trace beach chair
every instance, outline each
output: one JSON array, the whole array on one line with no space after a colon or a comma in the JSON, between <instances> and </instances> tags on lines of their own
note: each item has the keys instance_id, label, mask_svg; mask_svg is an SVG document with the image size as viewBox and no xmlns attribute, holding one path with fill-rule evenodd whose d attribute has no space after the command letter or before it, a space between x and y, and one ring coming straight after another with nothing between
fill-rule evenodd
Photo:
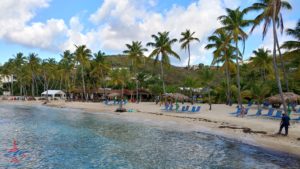
<instances>
[{"instance_id":1,"label":"beach chair","mask_svg":"<svg viewBox=\"0 0 300 169\"><path fill-rule=\"evenodd\" d=\"M276 119L280 119L282 116L282 112L283 111L279 110L275 113L277 114L273 117Z\"/></svg>"},{"instance_id":2,"label":"beach chair","mask_svg":"<svg viewBox=\"0 0 300 169\"><path fill-rule=\"evenodd\" d=\"M179 112L184 112L185 110L185 106L182 106L181 111Z\"/></svg>"},{"instance_id":3,"label":"beach chair","mask_svg":"<svg viewBox=\"0 0 300 169\"><path fill-rule=\"evenodd\" d=\"M235 115L236 114L240 114L241 110L241 108L237 108L236 112L229 113Z\"/></svg>"},{"instance_id":4,"label":"beach chair","mask_svg":"<svg viewBox=\"0 0 300 169\"><path fill-rule=\"evenodd\" d=\"M168 107L170 108L166 110L168 111L173 111L173 104Z\"/></svg>"},{"instance_id":5,"label":"beach chair","mask_svg":"<svg viewBox=\"0 0 300 169\"><path fill-rule=\"evenodd\" d=\"M299 108L296 112L296 113L300 113L300 106Z\"/></svg>"},{"instance_id":6,"label":"beach chair","mask_svg":"<svg viewBox=\"0 0 300 169\"><path fill-rule=\"evenodd\" d=\"M274 109L272 108L271 107L266 115L262 115L265 116L272 117L273 115Z\"/></svg>"},{"instance_id":7,"label":"beach chair","mask_svg":"<svg viewBox=\"0 0 300 169\"><path fill-rule=\"evenodd\" d=\"M262 109L258 109L255 115L257 116L261 116L262 114Z\"/></svg>"},{"instance_id":8,"label":"beach chair","mask_svg":"<svg viewBox=\"0 0 300 169\"><path fill-rule=\"evenodd\" d=\"M168 110L169 106L170 105L165 105L164 108L160 109L163 110Z\"/></svg>"},{"instance_id":9,"label":"beach chair","mask_svg":"<svg viewBox=\"0 0 300 169\"><path fill-rule=\"evenodd\" d=\"M191 110L191 111L188 112L195 112L196 108L194 105Z\"/></svg>"},{"instance_id":10,"label":"beach chair","mask_svg":"<svg viewBox=\"0 0 300 169\"><path fill-rule=\"evenodd\" d=\"M184 112L188 112L189 111L189 107L191 106L186 106L186 108Z\"/></svg>"},{"instance_id":11,"label":"beach chair","mask_svg":"<svg viewBox=\"0 0 300 169\"><path fill-rule=\"evenodd\" d=\"M197 107L193 113L201 112L200 111L201 106L197 106Z\"/></svg>"}]
</instances>

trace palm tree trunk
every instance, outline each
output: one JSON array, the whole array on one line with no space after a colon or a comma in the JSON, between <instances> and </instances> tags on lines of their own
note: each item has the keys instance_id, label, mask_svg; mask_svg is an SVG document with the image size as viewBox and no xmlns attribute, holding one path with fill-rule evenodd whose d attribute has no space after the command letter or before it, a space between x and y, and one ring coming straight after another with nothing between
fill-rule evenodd
<instances>
[{"instance_id":1,"label":"palm tree trunk","mask_svg":"<svg viewBox=\"0 0 300 169\"><path fill-rule=\"evenodd\" d=\"M13 89L14 91L13 87L14 75L12 75L11 88L11 94L13 97L14 94L14 92Z\"/></svg>"},{"instance_id":2,"label":"palm tree trunk","mask_svg":"<svg viewBox=\"0 0 300 169\"><path fill-rule=\"evenodd\" d=\"M236 42L236 57L237 71L237 79L238 93L238 104L241 108L242 105L241 100L241 92L240 79L240 75L239 64L239 60L238 62L239 54L238 43L236 40L235 44Z\"/></svg>"},{"instance_id":3,"label":"palm tree trunk","mask_svg":"<svg viewBox=\"0 0 300 169\"><path fill-rule=\"evenodd\" d=\"M189 54L188 63L188 70L190 67L190 47L188 43L188 56Z\"/></svg>"},{"instance_id":4,"label":"palm tree trunk","mask_svg":"<svg viewBox=\"0 0 300 169\"><path fill-rule=\"evenodd\" d=\"M139 101L138 98L139 100L138 95L138 91L139 87L138 84L138 80L136 80L136 103L139 103Z\"/></svg>"},{"instance_id":5,"label":"palm tree trunk","mask_svg":"<svg viewBox=\"0 0 300 169\"><path fill-rule=\"evenodd\" d=\"M274 15L276 14L275 11L274 11L273 12L273 16L272 20L273 24L273 36L274 40L273 53L273 65L278 88L280 94L281 100L283 104L285 114L286 113L287 113L286 103L285 103L283 94L282 89L280 78L278 72L278 70L276 60L276 34L275 19L276 16ZM274 8L274 10L276 9L276 1L273 2Z\"/></svg>"},{"instance_id":6,"label":"palm tree trunk","mask_svg":"<svg viewBox=\"0 0 300 169\"><path fill-rule=\"evenodd\" d=\"M286 87L286 91L289 92L289 84L287 76L287 73L285 67L285 63L284 63L280 48L278 39L277 34L276 32L275 36L277 47L279 54L281 64L281 68L283 72L283 75Z\"/></svg>"},{"instance_id":7,"label":"palm tree trunk","mask_svg":"<svg viewBox=\"0 0 300 169\"><path fill-rule=\"evenodd\" d=\"M31 90L32 94L32 97L34 97L34 75L32 73L32 90L31 88L32 92Z\"/></svg>"},{"instance_id":8,"label":"palm tree trunk","mask_svg":"<svg viewBox=\"0 0 300 169\"><path fill-rule=\"evenodd\" d=\"M164 80L164 76L163 65L162 60L160 64L161 68L161 76L163 87L163 93L165 94L166 93Z\"/></svg>"},{"instance_id":9,"label":"palm tree trunk","mask_svg":"<svg viewBox=\"0 0 300 169\"><path fill-rule=\"evenodd\" d=\"M231 105L229 104L231 104L231 100L230 87L230 83L229 68L229 62L227 58L226 60L226 67L225 65L226 69L226 73L227 87L227 104Z\"/></svg>"},{"instance_id":10,"label":"palm tree trunk","mask_svg":"<svg viewBox=\"0 0 300 169\"><path fill-rule=\"evenodd\" d=\"M212 110L211 97L210 92L210 88L208 92L209 100L209 110Z\"/></svg>"},{"instance_id":11,"label":"palm tree trunk","mask_svg":"<svg viewBox=\"0 0 300 169\"><path fill-rule=\"evenodd\" d=\"M87 101L86 91L85 86L84 73L83 65L82 64L81 69L82 81L83 89L83 93L85 101Z\"/></svg>"}]
</instances>

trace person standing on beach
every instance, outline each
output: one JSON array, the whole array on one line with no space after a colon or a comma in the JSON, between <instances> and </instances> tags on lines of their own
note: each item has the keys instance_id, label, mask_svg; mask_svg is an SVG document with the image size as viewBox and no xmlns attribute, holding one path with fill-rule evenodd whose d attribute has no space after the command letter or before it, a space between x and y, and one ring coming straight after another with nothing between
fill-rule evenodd
<instances>
[{"instance_id":1,"label":"person standing on beach","mask_svg":"<svg viewBox=\"0 0 300 169\"><path fill-rule=\"evenodd\" d=\"M289 122L290 120L289 116L284 113L282 116L281 123L280 124L280 128L278 134L281 134L281 132L284 126L285 129L285 136L289 135L288 134L288 128L290 124Z\"/></svg>"}]
</instances>

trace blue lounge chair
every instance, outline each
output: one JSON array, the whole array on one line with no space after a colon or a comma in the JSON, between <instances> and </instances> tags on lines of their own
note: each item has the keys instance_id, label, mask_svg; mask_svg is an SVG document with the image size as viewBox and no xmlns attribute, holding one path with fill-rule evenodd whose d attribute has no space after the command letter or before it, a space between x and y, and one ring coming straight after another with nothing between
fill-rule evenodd
<instances>
[{"instance_id":1,"label":"blue lounge chair","mask_svg":"<svg viewBox=\"0 0 300 169\"><path fill-rule=\"evenodd\" d=\"M283 111L279 110L276 112L276 116L275 114L274 118L279 119L282 117L282 112Z\"/></svg>"},{"instance_id":2,"label":"blue lounge chair","mask_svg":"<svg viewBox=\"0 0 300 169\"><path fill-rule=\"evenodd\" d=\"M197 107L193 106L190 112L195 112L196 108Z\"/></svg>"},{"instance_id":3,"label":"blue lounge chair","mask_svg":"<svg viewBox=\"0 0 300 169\"><path fill-rule=\"evenodd\" d=\"M181 112L184 112L185 110L185 106L182 106Z\"/></svg>"},{"instance_id":4,"label":"blue lounge chair","mask_svg":"<svg viewBox=\"0 0 300 169\"><path fill-rule=\"evenodd\" d=\"M300 113L300 107L296 112L296 113Z\"/></svg>"},{"instance_id":5,"label":"blue lounge chair","mask_svg":"<svg viewBox=\"0 0 300 169\"><path fill-rule=\"evenodd\" d=\"M188 112L189 111L189 107L191 106L186 106L186 110L185 108L184 112Z\"/></svg>"},{"instance_id":6,"label":"blue lounge chair","mask_svg":"<svg viewBox=\"0 0 300 169\"><path fill-rule=\"evenodd\" d=\"M262 115L265 116L267 116L272 117L273 115L274 109L272 108L271 107L266 115Z\"/></svg>"},{"instance_id":7,"label":"blue lounge chair","mask_svg":"<svg viewBox=\"0 0 300 169\"><path fill-rule=\"evenodd\" d=\"M261 116L262 114L262 109L258 109L257 113L256 111L256 116Z\"/></svg>"},{"instance_id":8,"label":"blue lounge chair","mask_svg":"<svg viewBox=\"0 0 300 169\"><path fill-rule=\"evenodd\" d=\"M200 112L200 110L201 106L197 106L195 110L194 112L193 110L193 113Z\"/></svg>"},{"instance_id":9,"label":"blue lounge chair","mask_svg":"<svg viewBox=\"0 0 300 169\"><path fill-rule=\"evenodd\" d=\"M237 111L235 112L229 113L231 114L235 115L233 114L239 114L241 110L241 108L237 108Z\"/></svg>"},{"instance_id":10,"label":"blue lounge chair","mask_svg":"<svg viewBox=\"0 0 300 169\"><path fill-rule=\"evenodd\" d=\"M168 107L170 108L166 110L168 111L173 111L173 104Z\"/></svg>"},{"instance_id":11,"label":"blue lounge chair","mask_svg":"<svg viewBox=\"0 0 300 169\"><path fill-rule=\"evenodd\" d=\"M165 105L164 108L160 109L163 110L168 110L169 106L170 105Z\"/></svg>"}]
</instances>

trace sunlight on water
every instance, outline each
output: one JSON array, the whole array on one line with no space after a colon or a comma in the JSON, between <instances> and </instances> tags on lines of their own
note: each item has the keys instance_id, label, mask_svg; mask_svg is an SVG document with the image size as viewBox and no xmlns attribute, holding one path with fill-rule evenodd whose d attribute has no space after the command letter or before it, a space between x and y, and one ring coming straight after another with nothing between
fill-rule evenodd
<instances>
[{"instance_id":1,"label":"sunlight on water","mask_svg":"<svg viewBox=\"0 0 300 169\"><path fill-rule=\"evenodd\" d=\"M50 108L44 107L8 106L1 105L0 112L0 168L103 168L107 169L124 168L133 168L137 169L148 168L185 168L189 169L204 168L300 168L300 159L268 151L226 139L222 137L196 132L184 132L172 131L144 124L131 123L120 119L107 116L84 113L73 110ZM13 149L13 142L15 138L18 147Z\"/></svg>"}]
</instances>

